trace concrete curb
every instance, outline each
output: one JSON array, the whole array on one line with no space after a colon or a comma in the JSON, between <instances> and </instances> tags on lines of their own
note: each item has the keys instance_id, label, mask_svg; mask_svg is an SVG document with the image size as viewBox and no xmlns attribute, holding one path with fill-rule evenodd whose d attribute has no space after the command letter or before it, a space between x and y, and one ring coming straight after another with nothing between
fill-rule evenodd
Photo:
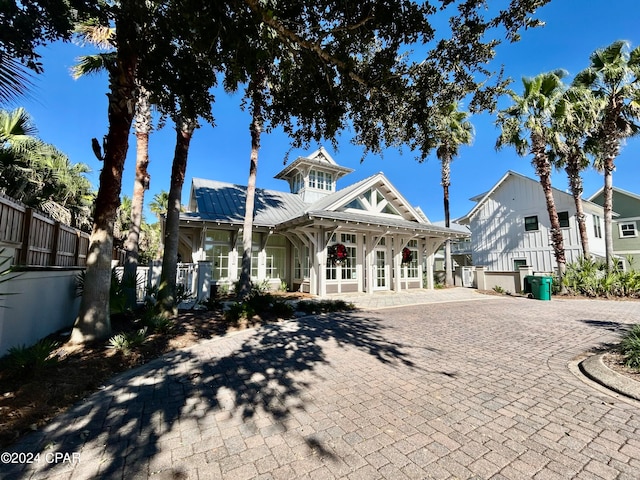
<instances>
[{"instance_id":1,"label":"concrete curb","mask_svg":"<svg viewBox=\"0 0 640 480\"><path fill-rule=\"evenodd\" d=\"M609 389L615 392L633 399L640 401L640 383L633 380L608 368L603 361L604 354L593 355L582 361L579 365L580 371L592 380Z\"/></svg>"}]
</instances>

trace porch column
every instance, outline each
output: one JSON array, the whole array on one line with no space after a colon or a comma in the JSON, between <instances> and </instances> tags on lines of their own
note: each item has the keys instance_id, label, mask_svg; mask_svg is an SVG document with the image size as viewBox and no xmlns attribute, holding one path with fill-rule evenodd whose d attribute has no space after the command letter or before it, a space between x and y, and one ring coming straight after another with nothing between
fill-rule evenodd
<instances>
[{"instance_id":1,"label":"porch column","mask_svg":"<svg viewBox=\"0 0 640 480\"><path fill-rule=\"evenodd\" d=\"M402 249L404 245L401 237L395 234L393 238L393 243L395 250L395 254L393 255L392 272L394 286L394 290L399 293L402 289L401 271L402 267Z\"/></svg>"},{"instance_id":2,"label":"porch column","mask_svg":"<svg viewBox=\"0 0 640 480\"><path fill-rule=\"evenodd\" d=\"M316 233L316 254L315 258L317 267L317 288L318 286L317 295L322 297L326 296L326 269L327 255L326 248L327 242L324 229L321 229L321 231Z\"/></svg>"},{"instance_id":3,"label":"porch column","mask_svg":"<svg viewBox=\"0 0 640 480\"><path fill-rule=\"evenodd\" d=\"M373 248L374 242L374 238L373 234L368 234L366 242L366 255L364 259L364 263L366 282L366 293L373 294L374 281L373 264L374 252Z\"/></svg>"},{"instance_id":4,"label":"porch column","mask_svg":"<svg viewBox=\"0 0 640 480\"><path fill-rule=\"evenodd\" d=\"M444 238L431 237L433 238L427 238L425 243L426 261L427 288L431 290L434 289L434 270L433 266L435 255L437 251L444 241Z\"/></svg>"}]
</instances>

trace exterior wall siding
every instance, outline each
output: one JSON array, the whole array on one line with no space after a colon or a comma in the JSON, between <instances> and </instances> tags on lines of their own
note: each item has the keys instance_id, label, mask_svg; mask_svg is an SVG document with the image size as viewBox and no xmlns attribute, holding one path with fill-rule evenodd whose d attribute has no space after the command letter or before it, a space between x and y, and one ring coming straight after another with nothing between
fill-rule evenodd
<instances>
[{"instance_id":1,"label":"exterior wall siding","mask_svg":"<svg viewBox=\"0 0 640 480\"><path fill-rule=\"evenodd\" d=\"M524 260L538 272L553 272L557 267L550 239L550 222L542 189L539 183L516 176L510 176L481 207L469 222L472 235L472 255L474 265L484 266L493 271L515 271L514 260ZM563 229L563 234L565 253L568 262L575 261L581 256L582 252L573 199L570 195L564 195L554 191L554 198L557 212L567 211L569 215L569 227ZM538 216L538 230L525 232L524 217ZM593 228L592 222L588 227Z\"/></svg>"}]
</instances>

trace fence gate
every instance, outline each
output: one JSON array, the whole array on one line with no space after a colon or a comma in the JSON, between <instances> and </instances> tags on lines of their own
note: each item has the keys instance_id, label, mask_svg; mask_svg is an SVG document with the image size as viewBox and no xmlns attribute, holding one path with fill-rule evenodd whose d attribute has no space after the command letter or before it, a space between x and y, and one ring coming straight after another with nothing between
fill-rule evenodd
<instances>
[{"instance_id":1,"label":"fence gate","mask_svg":"<svg viewBox=\"0 0 640 480\"><path fill-rule=\"evenodd\" d=\"M462 286L470 288L473 287L474 274L473 267L464 267L463 265L462 270Z\"/></svg>"}]
</instances>

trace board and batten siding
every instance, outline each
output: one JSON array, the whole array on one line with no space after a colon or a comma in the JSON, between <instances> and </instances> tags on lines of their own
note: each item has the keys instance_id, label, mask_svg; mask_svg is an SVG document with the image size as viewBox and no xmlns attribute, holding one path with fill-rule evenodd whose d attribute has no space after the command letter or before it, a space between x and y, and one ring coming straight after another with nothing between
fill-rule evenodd
<instances>
[{"instance_id":1,"label":"board and batten siding","mask_svg":"<svg viewBox=\"0 0 640 480\"><path fill-rule=\"evenodd\" d=\"M515 269L514 260L524 260L538 272L551 272L556 270L556 263L550 238L550 222L541 185L533 180L515 175L511 175L494 191L470 220L473 249L472 253L474 265L481 265L492 271L511 271ZM575 261L581 256L582 252L575 213L575 206L572 196L554 189L554 198L558 212L567 211L569 215L569 227L563 229L564 246L567 262ZM525 232L524 217L538 216L538 230ZM592 216L587 214L588 229L593 230Z\"/></svg>"}]
</instances>

